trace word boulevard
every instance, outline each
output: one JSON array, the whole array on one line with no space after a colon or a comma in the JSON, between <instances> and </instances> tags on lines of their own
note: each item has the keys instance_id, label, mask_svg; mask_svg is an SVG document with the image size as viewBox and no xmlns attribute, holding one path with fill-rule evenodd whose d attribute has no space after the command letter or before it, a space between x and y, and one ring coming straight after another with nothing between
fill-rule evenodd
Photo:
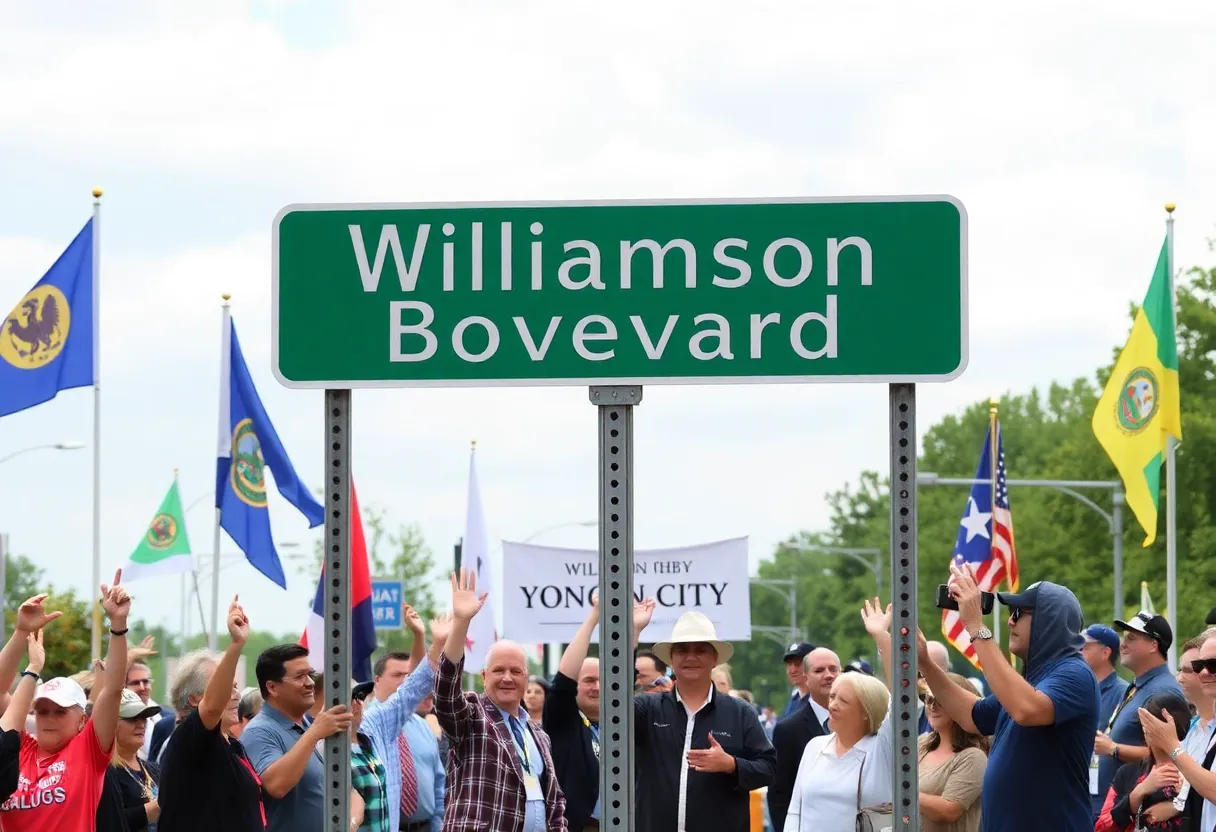
<instances>
[{"instance_id":1,"label":"word boulevard","mask_svg":"<svg viewBox=\"0 0 1216 832\"><path fill-rule=\"evenodd\" d=\"M962 206L946 196L895 199L401 206L292 206L281 211L274 228L274 364L281 383L296 387L423 386L834 380L923 380L952 378L966 367L966 221ZM319 321L343 320L343 338L317 338ZM896 333L910 321L917 337L902 340Z\"/></svg>"}]
</instances>

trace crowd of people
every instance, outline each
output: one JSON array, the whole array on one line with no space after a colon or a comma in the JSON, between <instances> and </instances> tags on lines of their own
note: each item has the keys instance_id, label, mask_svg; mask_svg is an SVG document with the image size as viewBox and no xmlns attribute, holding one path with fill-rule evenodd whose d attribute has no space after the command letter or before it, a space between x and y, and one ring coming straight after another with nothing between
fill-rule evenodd
<instances>
[{"instance_id":1,"label":"crowd of people","mask_svg":"<svg viewBox=\"0 0 1216 832\"><path fill-rule=\"evenodd\" d=\"M404 610L414 649L379 655L370 681L353 685L350 705L324 708L306 648L294 643L272 646L256 657L256 688L242 689L235 677L249 634L249 617L235 597L227 612L228 647L221 653L201 651L183 657L168 688L169 708L152 701L147 643L128 649L126 638L131 601L118 576L101 591L110 637L105 660L70 678L40 679L58 611L44 610L45 594L22 603L0 662L0 821L3 832L173 832L203 830L292 832L324 828L324 740L345 732L351 737L351 831L589 832L601 826L600 662L587 656L600 613L594 601L550 679L529 675L525 650L508 640L493 644L484 661L482 692L466 690L464 667L468 628L487 598L464 570L451 578L451 612L426 624L410 607ZM952 673L946 647L916 632L920 707L918 753L920 828L926 832L1053 830L1216 832L1216 721L1216 627L1184 643L1176 678L1166 661L1174 637L1165 619L1151 613L1084 628L1078 599L1066 588L1046 581L998 598L1008 612L1009 652L1022 661L1020 673L984 627L979 588L969 567L955 568L950 589L984 670L982 681ZM891 612L875 597L859 610L880 661L844 665L829 647L793 643L783 657L792 689L780 716L732 685L732 645L717 638L710 619L695 611L680 616L667 640L638 649L656 604L647 598L634 606L636 829L645 832L741 832L752 828L753 794L767 793L767 825L784 832L847 832L891 826L895 753L889 687L894 663Z\"/></svg>"}]
</instances>

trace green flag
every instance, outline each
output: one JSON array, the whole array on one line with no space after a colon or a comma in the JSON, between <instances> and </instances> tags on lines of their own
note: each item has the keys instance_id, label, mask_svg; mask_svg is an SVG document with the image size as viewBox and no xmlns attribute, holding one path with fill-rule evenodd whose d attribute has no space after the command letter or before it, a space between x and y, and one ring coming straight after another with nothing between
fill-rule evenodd
<instances>
[{"instance_id":1,"label":"green flag","mask_svg":"<svg viewBox=\"0 0 1216 832\"><path fill-rule=\"evenodd\" d=\"M143 537L123 568L124 582L143 578L188 572L194 569L176 477L159 509L149 524Z\"/></svg>"}]
</instances>

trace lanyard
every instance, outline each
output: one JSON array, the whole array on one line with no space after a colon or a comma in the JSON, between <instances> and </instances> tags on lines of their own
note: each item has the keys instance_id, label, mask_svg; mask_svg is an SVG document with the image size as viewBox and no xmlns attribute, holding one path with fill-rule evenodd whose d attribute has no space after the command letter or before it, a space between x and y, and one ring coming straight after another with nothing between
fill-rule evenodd
<instances>
[{"instance_id":1,"label":"lanyard","mask_svg":"<svg viewBox=\"0 0 1216 832\"><path fill-rule=\"evenodd\" d=\"M519 725L519 721L509 716L509 723L514 743L520 753L521 763L525 772L530 775L531 773L530 759L526 739L524 732L526 729ZM519 733L516 733L517 726L519 726Z\"/></svg>"},{"instance_id":2,"label":"lanyard","mask_svg":"<svg viewBox=\"0 0 1216 832\"><path fill-rule=\"evenodd\" d=\"M1134 682L1129 685L1126 695L1118 707L1113 713L1108 723L1106 730L1107 735L1111 731L1116 720L1122 711L1127 705L1133 697L1136 692L1136 686Z\"/></svg>"},{"instance_id":3,"label":"lanyard","mask_svg":"<svg viewBox=\"0 0 1216 832\"><path fill-rule=\"evenodd\" d=\"M592 732L592 745L597 761L600 757L600 747L598 727L593 727L588 717L579 710L579 714L585 727Z\"/></svg>"}]
</instances>

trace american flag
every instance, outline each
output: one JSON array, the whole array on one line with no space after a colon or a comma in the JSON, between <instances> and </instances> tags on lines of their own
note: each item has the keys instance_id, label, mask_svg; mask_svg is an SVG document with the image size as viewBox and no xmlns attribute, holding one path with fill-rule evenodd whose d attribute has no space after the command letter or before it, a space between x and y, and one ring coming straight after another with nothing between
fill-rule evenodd
<instances>
[{"instance_id":1,"label":"american flag","mask_svg":"<svg viewBox=\"0 0 1216 832\"><path fill-rule=\"evenodd\" d=\"M978 468L962 519L952 557L953 565L970 563L975 571L981 591L994 592L1002 582L1007 582L1013 592L1019 591L1019 580L1012 518L1008 492L1002 434L998 423L996 427L997 461L994 504L992 500L992 427L986 434ZM957 611L945 610L942 616L942 630L946 639L976 667L981 665Z\"/></svg>"}]
</instances>

